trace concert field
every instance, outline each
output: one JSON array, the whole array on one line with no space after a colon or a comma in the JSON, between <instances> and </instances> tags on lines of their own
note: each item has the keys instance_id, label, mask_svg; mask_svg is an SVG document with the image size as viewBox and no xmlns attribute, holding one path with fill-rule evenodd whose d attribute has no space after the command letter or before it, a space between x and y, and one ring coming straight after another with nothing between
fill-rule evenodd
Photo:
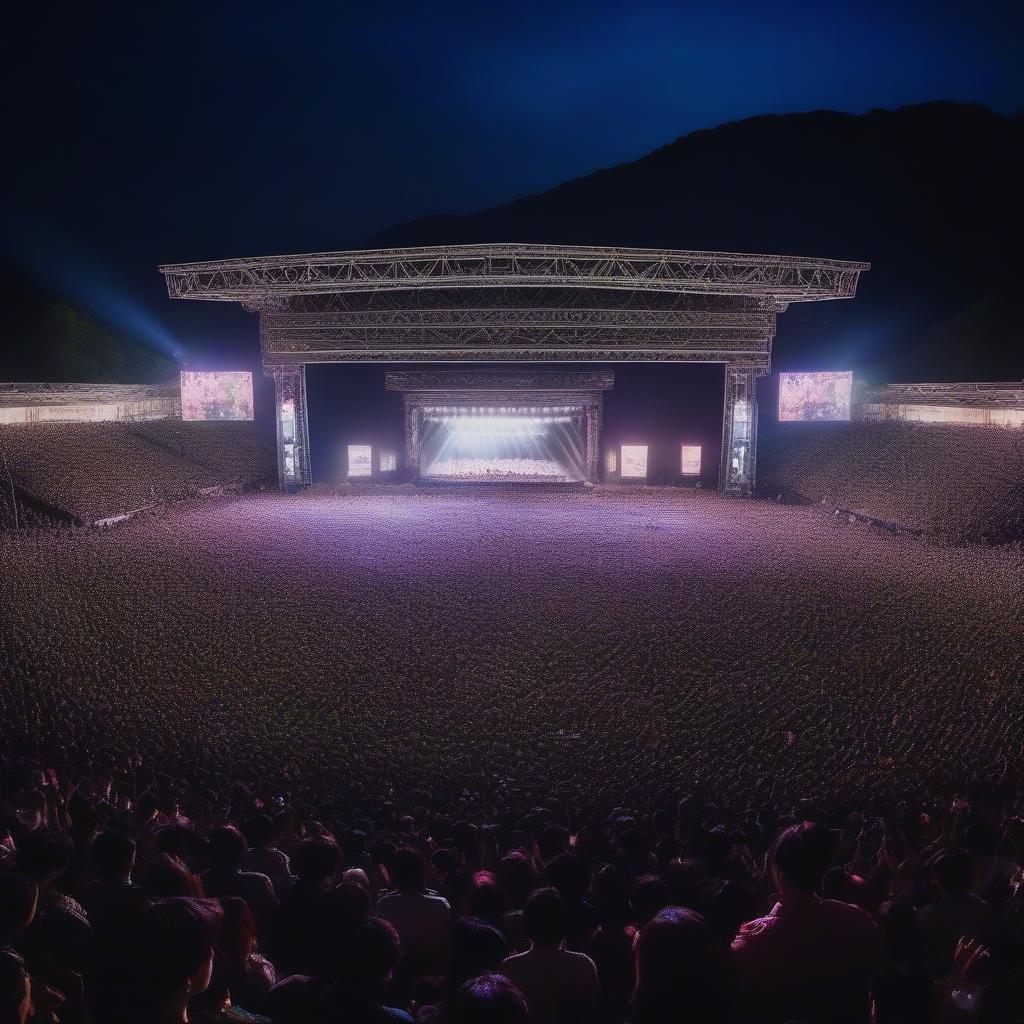
<instances>
[{"instance_id":1,"label":"concert field","mask_svg":"<svg viewBox=\"0 0 1024 1024\"><path fill-rule=\"evenodd\" d=\"M255 494L175 503L108 530L40 530L0 534L2 647L6 666L0 711L7 742L33 742L85 765L129 747L157 766L255 783L288 781L309 799L337 793L386 798L400 787L455 787L468 778L540 795L551 791L612 802L700 780L723 798L745 803L772 793L887 796L1001 771L1019 760L1024 711L1024 554L1019 547L943 546L888 532L809 507L730 501L710 493L651 488L565 493L393 489L349 493Z\"/></svg>"}]
</instances>

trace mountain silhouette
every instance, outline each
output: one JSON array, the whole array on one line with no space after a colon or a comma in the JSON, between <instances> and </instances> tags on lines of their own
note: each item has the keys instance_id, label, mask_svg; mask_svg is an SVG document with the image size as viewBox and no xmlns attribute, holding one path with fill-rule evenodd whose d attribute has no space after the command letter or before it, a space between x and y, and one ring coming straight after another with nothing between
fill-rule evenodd
<instances>
[{"instance_id":1,"label":"mountain silhouette","mask_svg":"<svg viewBox=\"0 0 1024 1024\"><path fill-rule=\"evenodd\" d=\"M852 369L865 380L1022 379L1024 370L1021 228L1024 224L1024 117L1005 117L979 105L936 102L857 115L825 111L755 117L688 134L638 160L575 179L545 192L473 214L429 216L385 230L365 243L371 247L514 241L773 253L867 260L873 263L853 301L793 305L780 319L774 361L776 369Z\"/></svg>"}]
</instances>

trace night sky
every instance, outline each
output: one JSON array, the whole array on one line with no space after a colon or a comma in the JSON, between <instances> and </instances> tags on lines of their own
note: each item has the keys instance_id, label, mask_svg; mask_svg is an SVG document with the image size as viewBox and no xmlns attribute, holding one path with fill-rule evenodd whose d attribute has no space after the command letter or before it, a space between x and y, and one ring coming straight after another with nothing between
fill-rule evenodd
<instances>
[{"instance_id":1,"label":"night sky","mask_svg":"<svg viewBox=\"0 0 1024 1024\"><path fill-rule=\"evenodd\" d=\"M643 154L689 131L754 114L830 108L854 113L935 99L979 101L1006 115L1024 107L1020 4L873 3L808 5L804 3L604 4L306 4L59 5L7 30L4 95L11 104L6 129L3 259L127 334L193 360L216 360L218 352L257 355L255 319L232 309L169 303L154 267L160 262L351 247L391 224L434 212L471 212Z\"/></svg>"}]
</instances>

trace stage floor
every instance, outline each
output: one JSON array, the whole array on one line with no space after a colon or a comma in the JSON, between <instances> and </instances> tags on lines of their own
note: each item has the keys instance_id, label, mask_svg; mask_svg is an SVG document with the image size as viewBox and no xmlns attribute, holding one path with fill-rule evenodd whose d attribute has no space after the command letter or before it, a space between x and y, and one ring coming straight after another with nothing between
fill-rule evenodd
<instances>
[{"instance_id":1,"label":"stage floor","mask_svg":"<svg viewBox=\"0 0 1024 1024\"><path fill-rule=\"evenodd\" d=\"M475 770L543 794L552 784L617 800L632 790L687 783L697 774L734 793L830 786L858 793L986 768L1020 752L1024 726L1024 554L1010 549L941 548L798 508L676 490L488 493L395 488L390 492L246 496L185 503L106 531L73 531L0 538L4 673L0 719L11 733L37 732L80 750L102 749L119 736L169 766L197 763L251 778L300 771L324 784L379 793L391 786L457 781Z\"/></svg>"}]
</instances>

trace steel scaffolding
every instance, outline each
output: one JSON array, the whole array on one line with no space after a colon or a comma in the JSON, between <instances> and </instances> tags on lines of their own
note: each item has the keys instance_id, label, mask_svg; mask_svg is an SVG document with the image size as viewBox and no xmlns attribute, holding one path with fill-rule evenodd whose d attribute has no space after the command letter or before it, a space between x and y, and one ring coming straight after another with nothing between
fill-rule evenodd
<instances>
[{"instance_id":1,"label":"steel scaffolding","mask_svg":"<svg viewBox=\"0 0 1024 1024\"><path fill-rule=\"evenodd\" d=\"M259 314L264 371L276 384L280 481L284 487L309 483L304 367L311 362L710 362L727 364L720 489L726 494L750 495L754 488L756 449L756 378L769 372L777 316L789 303L851 298L868 263L769 255L503 243L343 252L162 265L171 298L237 302Z\"/></svg>"}]
</instances>

